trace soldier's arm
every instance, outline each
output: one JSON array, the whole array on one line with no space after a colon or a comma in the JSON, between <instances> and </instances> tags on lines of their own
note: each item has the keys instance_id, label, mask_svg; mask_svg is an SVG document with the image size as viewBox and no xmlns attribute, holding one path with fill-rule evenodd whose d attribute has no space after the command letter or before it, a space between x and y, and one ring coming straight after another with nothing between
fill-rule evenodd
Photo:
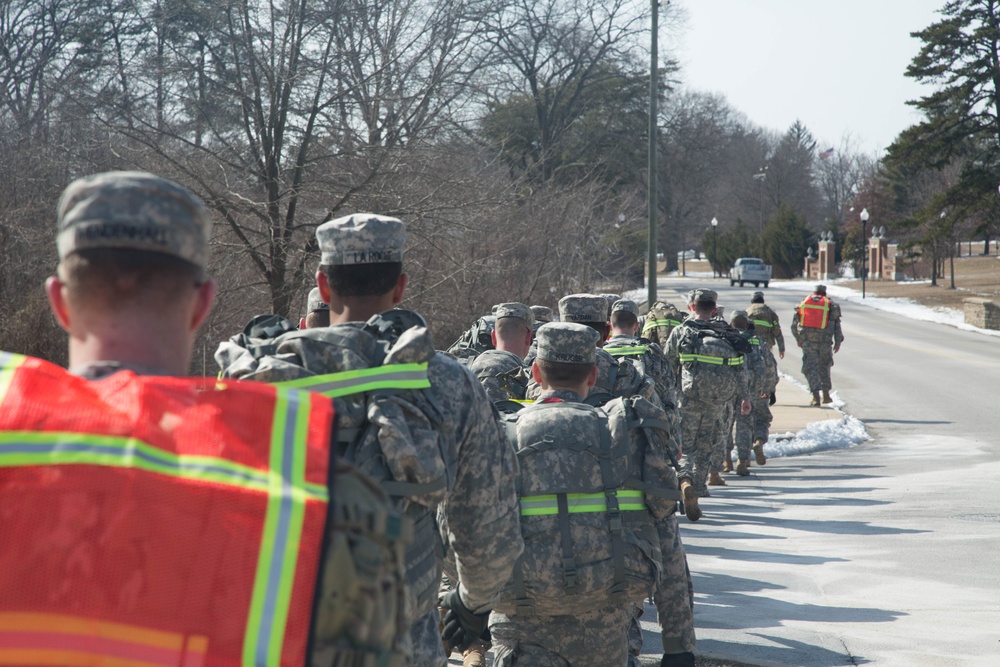
<instances>
[{"instance_id":1,"label":"soldier's arm","mask_svg":"<svg viewBox=\"0 0 1000 667\"><path fill-rule=\"evenodd\" d=\"M674 491L679 488L677 471L673 465L679 456L680 448L667 428L659 426L641 427L636 437L638 441L644 442L642 480L647 486ZM668 423L668 417L662 408L642 398L636 397L630 399L632 414L640 420L650 420L651 424L655 422ZM676 510L676 498L669 498L646 493L646 503L657 522L673 514Z\"/></svg>"},{"instance_id":2,"label":"soldier's arm","mask_svg":"<svg viewBox=\"0 0 1000 667\"><path fill-rule=\"evenodd\" d=\"M799 322L799 314L797 309L793 316L790 328L795 339L800 348L802 343L801 336L801 328Z\"/></svg>"},{"instance_id":3,"label":"soldier's arm","mask_svg":"<svg viewBox=\"0 0 1000 667\"><path fill-rule=\"evenodd\" d=\"M470 373L461 373L461 379L448 388L447 395L452 399L446 410L446 419L454 420L458 462L454 488L442 508L447 518L448 543L455 556L462 600L469 609L478 612L488 610L495 595L511 574L513 566L523 549L515 487L517 468L515 454L503 436L486 395Z\"/></svg>"},{"instance_id":4,"label":"soldier's arm","mask_svg":"<svg viewBox=\"0 0 1000 667\"><path fill-rule=\"evenodd\" d=\"M772 333L776 341L779 353L783 355L785 351L785 344L778 316L775 312L773 318Z\"/></svg>"},{"instance_id":5,"label":"soldier's arm","mask_svg":"<svg viewBox=\"0 0 1000 667\"><path fill-rule=\"evenodd\" d=\"M831 304L831 311L830 315L833 322L834 332L834 344L838 350L844 339L841 326L841 313L840 306L836 304Z\"/></svg>"}]
</instances>

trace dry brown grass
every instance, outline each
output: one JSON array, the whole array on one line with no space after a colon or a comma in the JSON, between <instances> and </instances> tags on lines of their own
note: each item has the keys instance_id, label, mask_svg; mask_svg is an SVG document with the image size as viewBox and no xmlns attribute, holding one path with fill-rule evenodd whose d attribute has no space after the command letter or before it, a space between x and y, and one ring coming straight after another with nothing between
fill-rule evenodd
<instances>
[{"instance_id":1,"label":"dry brown grass","mask_svg":"<svg viewBox=\"0 0 1000 667\"><path fill-rule=\"evenodd\" d=\"M938 278L938 286L932 286L929 281L915 282L900 282L876 280L866 280L866 292L871 295L881 297L898 297L909 298L921 304L932 307L944 307L962 309L964 299L974 297L1000 299L1000 258L993 256L975 256L955 259L955 289L950 288L951 282L947 264L945 278ZM841 283L856 290L861 290L861 280Z\"/></svg>"}]
</instances>

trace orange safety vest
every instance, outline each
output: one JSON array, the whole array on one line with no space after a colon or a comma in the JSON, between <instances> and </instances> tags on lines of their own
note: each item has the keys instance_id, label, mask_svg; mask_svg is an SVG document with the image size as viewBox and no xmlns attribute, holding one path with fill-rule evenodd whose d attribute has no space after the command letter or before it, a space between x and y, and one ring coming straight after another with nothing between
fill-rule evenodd
<instances>
[{"instance_id":1,"label":"orange safety vest","mask_svg":"<svg viewBox=\"0 0 1000 667\"><path fill-rule=\"evenodd\" d=\"M829 298L825 296L817 294L813 294L808 297L798 306L799 320L802 326L809 328L824 329L827 327L831 302Z\"/></svg>"},{"instance_id":2,"label":"orange safety vest","mask_svg":"<svg viewBox=\"0 0 1000 667\"><path fill-rule=\"evenodd\" d=\"M333 405L322 395L260 384L199 378L140 377L124 370L100 381L87 381L42 360L0 352L0 536L0 664L144 667L286 665L305 665L312 607L327 512Z\"/></svg>"}]
</instances>

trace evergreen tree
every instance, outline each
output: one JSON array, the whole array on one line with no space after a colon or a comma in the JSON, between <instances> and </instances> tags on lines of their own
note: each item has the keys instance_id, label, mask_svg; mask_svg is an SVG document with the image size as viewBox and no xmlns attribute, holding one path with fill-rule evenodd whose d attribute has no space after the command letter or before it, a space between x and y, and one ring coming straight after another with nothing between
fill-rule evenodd
<instances>
[{"instance_id":1,"label":"evergreen tree","mask_svg":"<svg viewBox=\"0 0 1000 667\"><path fill-rule=\"evenodd\" d=\"M805 219L788 205L782 205L777 210L774 217L768 222L761 240L761 256L767 262L773 266L773 278L792 278L799 274L813 235L807 227Z\"/></svg>"}]
</instances>

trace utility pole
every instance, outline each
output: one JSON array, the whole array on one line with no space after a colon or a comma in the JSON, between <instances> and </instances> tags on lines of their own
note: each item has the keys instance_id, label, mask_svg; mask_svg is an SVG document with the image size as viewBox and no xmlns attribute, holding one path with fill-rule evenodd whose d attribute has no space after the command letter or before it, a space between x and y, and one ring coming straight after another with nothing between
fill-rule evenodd
<instances>
[{"instance_id":1,"label":"utility pole","mask_svg":"<svg viewBox=\"0 0 1000 667\"><path fill-rule=\"evenodd\" d=\"M657 228L658 216L657 167L657 133L658 61L658 0L651 0L651 44L649 101L648 192L648 237L647 306L651 307L657 299Z\"/></svg>"}]
</instances>

